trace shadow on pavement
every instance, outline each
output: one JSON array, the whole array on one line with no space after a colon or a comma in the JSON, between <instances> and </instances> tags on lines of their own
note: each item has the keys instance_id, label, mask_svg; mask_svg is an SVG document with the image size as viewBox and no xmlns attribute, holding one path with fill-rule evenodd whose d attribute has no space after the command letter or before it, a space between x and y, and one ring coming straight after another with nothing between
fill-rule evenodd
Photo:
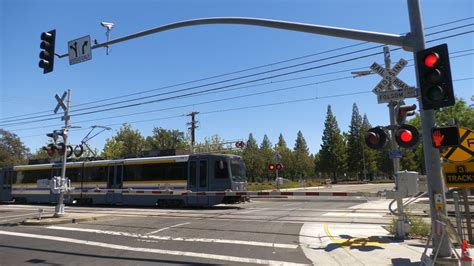
<instances>
[{"instance_id":1,"label":"shadow on pavement","mask_svg":"<svg viewBox=\"0 0 474 266\"><path fill-rule=\"evenodd\" d=\"M392 265L397 266L403 266L416 265L420 265L420 262L411 262L411 260L409 259L401 258L391 259Z\"/></svg>"}]
</instances>

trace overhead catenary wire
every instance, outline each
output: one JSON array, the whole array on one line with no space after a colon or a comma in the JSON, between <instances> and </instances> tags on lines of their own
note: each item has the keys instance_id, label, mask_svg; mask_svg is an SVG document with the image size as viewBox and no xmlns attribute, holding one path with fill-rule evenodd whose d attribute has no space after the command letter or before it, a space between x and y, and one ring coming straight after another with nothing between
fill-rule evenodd
<instances>
[{"instance_id":1,"label":"overhead catenary wire","mask_svg":"<svg viewBox=\"0 0 474 266\"><path fill-rule=\"evenodd\" d=\"M236 71L204 78L163 87L139 92L100 100L95 101L76 105L72 107L74 107L92 104L114 99L118 99L150 92L189 84L197 82L216 78L231 75L262 68L276 65L310 57L327 53L341 50L366 44L371 42L362 42L356 44L345 46L324 51L307 55L289 59L254 67ZM424 29L426 30L444 26L456 23L473 19L474 17L468 17L462 19L446 22L431 26ZM27 114L8 117L0 119L0 123L6 123L5 119L10 119L17 118L30 115L36 115L50 112L50 110L44 111ZM426 36L437 34L464 27L472 25L473 24L469 24L449 29L428 34ZM373 49L378 48L384 45L378 45L368 49Z\"/></svg>"}]
</instances>

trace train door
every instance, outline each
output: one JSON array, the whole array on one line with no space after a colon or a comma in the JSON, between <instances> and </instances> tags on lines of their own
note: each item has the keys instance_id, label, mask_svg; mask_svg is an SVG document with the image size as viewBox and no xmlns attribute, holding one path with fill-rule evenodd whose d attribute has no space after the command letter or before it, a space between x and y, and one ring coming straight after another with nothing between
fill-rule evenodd
<instances>
[{"instance_id":1,"label":"train door","mask_svg":"<svg viewBox=\"0 0 474 266\"><path fill-rule=\"evenodd\" d=\"M121 203L122 201L122 197L121 190L122 186L123 170L123 166L121 165L113 165L108 167L107 174L107 199L107 203Z\"/></svg>"},{"instance_id":2,"label":"train door","mask_svg":"<svg viewBox=\"0 0 474 266\"><path fill-rule=\"evenodd\" d=\"M207 158L196 158L189 161L188 189L194 192L204 191L208 191L209 185L209 171L208 167L209 161ZM208 196L189 196L188 200L190 204L203 205L208 205Z\"/></svg>"},{"instance_id":3,"label":"train door","mask_svg":"<svg viewBox=\"0 0 474 266\"><path fill-rule=\"evenodd\" d=\"M0 201L10 201L12 200L11 193L11 189L13 176L14 172L12 171L3 171L5 172L0 172Z\"/></svg>"}]
</instances>

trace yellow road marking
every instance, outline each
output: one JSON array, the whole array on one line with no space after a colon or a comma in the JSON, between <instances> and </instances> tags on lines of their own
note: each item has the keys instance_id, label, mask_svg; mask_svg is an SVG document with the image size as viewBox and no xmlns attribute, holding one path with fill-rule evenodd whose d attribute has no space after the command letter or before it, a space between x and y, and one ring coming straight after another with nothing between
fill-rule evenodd
<instances>
[{"instance_id":1,"label":"yellow road marking","mask_svg":"<svg viewBox=\"0 0 474 266\"><path fill-rule=\"evenodd\" d=\"M383 239L379 239L378 237L358 238L353 238L351 237L347 239L337 239L330 233L328 225L324 224L323 226L326 234L332 242L339 245L343 247L380 247L385 244L387 244L387 241Z\"/></svg>"}]
</instances>

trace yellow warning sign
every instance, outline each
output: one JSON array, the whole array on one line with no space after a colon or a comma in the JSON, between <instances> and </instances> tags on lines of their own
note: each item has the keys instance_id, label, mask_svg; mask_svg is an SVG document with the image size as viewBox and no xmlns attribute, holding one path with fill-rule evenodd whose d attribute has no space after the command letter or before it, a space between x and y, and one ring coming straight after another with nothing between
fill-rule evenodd
<instances>
[{"instance_id":1,"label":"yellow warning sign","mask_svg":"<svg viewBox=\"0 0 474 266\"><path fill-rule=\"evenodd\" d=\"M473 162L459 163L447 163L443 165L443 170L445 178L446 185L449 187L456 187L469 188L474 187L474 160Z\"/></svg>"},{"instance_id":2,"label":"yellow warning sign","mask_svg":"<svg viewBox=\"0 0 474 266\"><path fill-rule=\"evenodd\" d=\"M460 141L460 145L458 146L451 147L445 150L441 155L442 157L451 162L463 162L471 160L474 156L474 132L467 128L461 127L459 129Z\"/></svg>"}]
</instances>

